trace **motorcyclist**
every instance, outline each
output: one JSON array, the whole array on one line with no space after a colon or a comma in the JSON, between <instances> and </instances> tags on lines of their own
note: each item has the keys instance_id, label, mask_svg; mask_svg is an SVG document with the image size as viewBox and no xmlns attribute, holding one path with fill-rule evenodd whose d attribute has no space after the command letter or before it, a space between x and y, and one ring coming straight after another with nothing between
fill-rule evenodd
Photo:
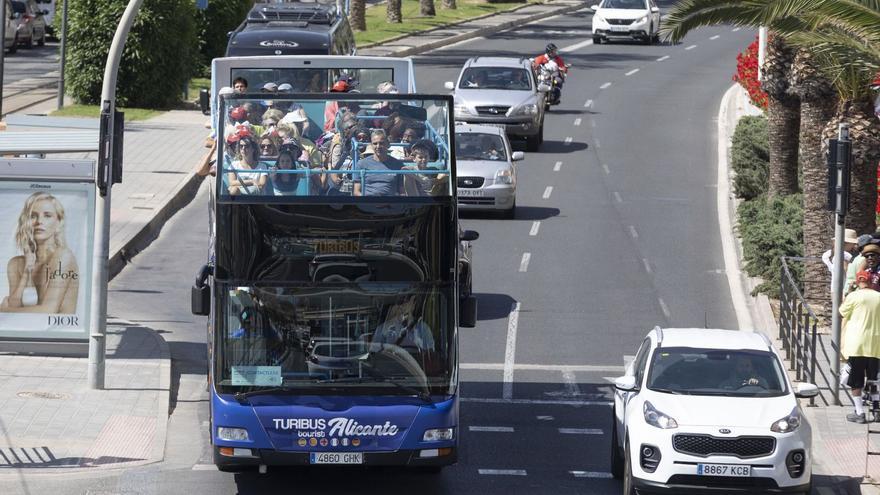
<instances>
[{"instance_id":1,"label":"motorcyclist","mask_svg":"<svg viewBox=\"0 0 880 495\"><path fill-rule=\"evenodd\" d=\"M545 48L545 53L535 58L532 66L536 69L550 61L555 62L564 78L564 75L567 74L568 67L563 60L558 54L558 48L553 42L547 44Z\"/></svg>"}]
</instances>

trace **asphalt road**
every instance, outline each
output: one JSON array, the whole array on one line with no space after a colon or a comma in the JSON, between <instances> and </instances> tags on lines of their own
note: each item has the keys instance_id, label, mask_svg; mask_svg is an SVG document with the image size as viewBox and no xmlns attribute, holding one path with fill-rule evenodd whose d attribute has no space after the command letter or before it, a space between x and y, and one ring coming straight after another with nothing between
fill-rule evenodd
<instances>
[{"instance_id":1,"label":"asphalt road","mask_svg":"<svg viewBox=\"0 0 880 495\"><path fill-rule=\"evenodd\" d=\"M754 33L723 27L699 30L677 45L587 45L590 15L582 11L450 47L416 58L420 90L443 93L442 82L454 79L466 57L483 54L509 56L536 55L550 39L563 49L563 57L574 66L564 89L563 103L548 114L542 151L528 154L519 169L518 211L515 221L469 215L462 223L482 235L475 245L474 290L479 300L478 326L461 332L462 390L460 463L435 477L398 470L274 470L265 475L220 473L212 469L208 446L204 319L190 316L188 287L207 250L207 200L204 192L167 224L160 237L111 283L109 314L159 330L172 350L175 393L164 463L119 474L97 473L88 477L34 482L30 487L58 493L218 494L383 492L388 493L620 493L621 483L609 478L610 378L621 374L624 357L632 354L653 325L734 328L736 321L723 269L716 211L715 118L723 92L730 86L736 55L753 39Z\"/></svg>"}]
</instances>

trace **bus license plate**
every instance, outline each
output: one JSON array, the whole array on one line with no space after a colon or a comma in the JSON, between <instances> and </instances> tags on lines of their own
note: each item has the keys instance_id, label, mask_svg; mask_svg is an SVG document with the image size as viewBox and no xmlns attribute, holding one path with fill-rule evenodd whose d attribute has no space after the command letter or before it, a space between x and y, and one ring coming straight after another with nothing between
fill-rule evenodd
<instances>
[{"instance_id":1,"label":"bus license plate","mask_svg":"<svg viewBox=\"0 0 880 495\"><path fill-rule=\"evenodd\" d=\"M746 465L705 464L697 464L697 474L704 476L716 476L739 477L750 477L750 466Z\"/></svg>"},{"instance_id":2,"label":"bus license plate","mask_svg":"<svg viewBox=\"0 0 880 495\"><path fill-rule=\"evenodd\" d=\"M337 453L333 452L320 452L318 453L310 453L310 464L363 464L363 452L341 452Z\"/></svg>"}]
</instances>

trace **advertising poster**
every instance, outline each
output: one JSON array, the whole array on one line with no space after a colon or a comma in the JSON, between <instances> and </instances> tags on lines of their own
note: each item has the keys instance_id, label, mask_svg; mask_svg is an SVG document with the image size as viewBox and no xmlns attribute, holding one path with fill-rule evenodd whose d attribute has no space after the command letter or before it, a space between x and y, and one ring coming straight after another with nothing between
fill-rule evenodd
<instances>
[{"instance_id":1,"label":"advertising poster","mask_svg":"<svg viewBox=\"0 0 880 495\"><path fill-rule=\"evenodd\" d=\"M94 219L94 184L40 180L36 181L0 181L0 337L69 340L85 340L88 336L91 288L91 260Z\"/></svg>"}]
</instances>

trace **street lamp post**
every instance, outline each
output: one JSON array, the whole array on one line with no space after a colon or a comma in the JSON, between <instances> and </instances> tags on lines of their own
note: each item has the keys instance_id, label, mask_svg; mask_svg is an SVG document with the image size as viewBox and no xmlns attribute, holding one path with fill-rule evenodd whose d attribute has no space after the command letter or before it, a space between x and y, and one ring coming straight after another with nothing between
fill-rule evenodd
<instances>
[{"instance_id":1,"label":"street lamp post","mask_svg":"<svg viewBox=\"0 0 880 495\"><path fill-rule=\"evenodd\" d=\"M841 304L844 278L843 259L845 219L848 207L850 163L850 152L849 127L847 123L839 123L839 138L829 144L836 147L832 154L834 158L833 169L829 166L829 174L832 178L831 185L835 187L829 191L829 200L833 194L834 201L833 206L835 213L835 230L832 265L832 332L833 356L831 360L832 370L832 388L835 405L840 405L839 392L840 384L837 378L840 374L841 332L841 317L839 310Z\"/></svg>"},{"instance_id":2,"label":"street lamp post","mask_svg":"<svg viewBox=\"0 0 880 495\"><path fill-rule=\"evenodd\" d=\"M88 369L88 383L90 389L104 389L105 379L106 325L107 292L109 260L109 235L111 192L113 182L114 138L115 101L117 74L127 36L143 0L130 0L121 18L110 47L104 74L101 101L102 124L99 137L98 166L103 168L103 184L100 179L97 184L93 258L93 279L91 299ZM102 177L100 169L97 177Z\"/></svg>"},{"instance_id":3,"label":"street lamp post","mask_svg":"<svg viewBox=\"0 0 880 495\"><path fill-rule=\"evenodd\" d=\"M62 20L60 40L60 68L59 83L57 101L57 108L60 109L64 106L65 80L66 48L68 17L68 0L63 0L63 5Z\"/></svg>"}]
</instances>

